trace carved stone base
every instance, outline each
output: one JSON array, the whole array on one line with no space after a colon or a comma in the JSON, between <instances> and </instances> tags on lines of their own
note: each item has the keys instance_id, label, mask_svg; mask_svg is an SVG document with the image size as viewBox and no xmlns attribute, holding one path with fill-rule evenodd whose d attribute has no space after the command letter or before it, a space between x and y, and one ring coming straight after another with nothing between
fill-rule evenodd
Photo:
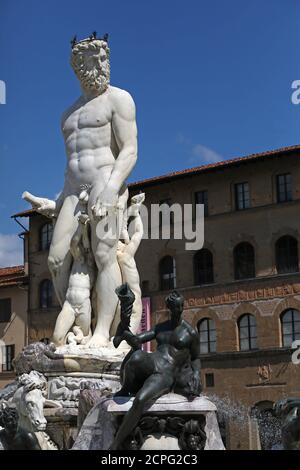
<instances>
[{"instance_id":1,"label":"carved stone base","mask_svg":"<svg viewBox=\"0 0 300 470\"><path fill-rule=\"evenodd\" d=\"M47 375L55 375L76 374L77 376L92 377L118 378L121 364L129 349L122 349L118 350L110 348L92 349L86 347L69 345L57 349L53 343L49 345L39 342L26 346L14 361L16 374L29 373L32 369Z\"/></svg>"},{"instance_id":2,"label":"carved stone base","mask_svg":"<svg viewBox=\"0 0 300 470\"><path fill-rule=\"evenodd\" d=\"M147 410L131 437L123 446L128 449L155 450L162 450L166 449L173 450L184 449L225 450L221 437L216 416L216 406L205 397L198 397L191 401L182 396L170 393L164 396L154 402ZM114 399L101 399L90 411L83 424L72 449L77 450L108 450L112 444L115 434L124 415L132 405L133 399L119 397Z\"/></svg>"},{"instance_id":3,"label":"carved stone base","mask_svg":"<svg viewBox=\"0 0 300 470\"><path fill-rule=\"evenodd\" d=\"M82 390L96 391L101 398L113 395L120 388L119 375L121 363L127 351L106 350L106 352L77 346L68 346L56 349L54 345L46 345L42 343L33 343L23 349L15 361L15 367L17 375L27 374L37 370L46 381L45 400L43 413L47 421L47 433L60 449L69 449L73 444L78 433L78 409L79 397ZM7 399L12 400L16 387L12 385L10 390L4 390L2 394Z\"/></svg>"}]
</instances>

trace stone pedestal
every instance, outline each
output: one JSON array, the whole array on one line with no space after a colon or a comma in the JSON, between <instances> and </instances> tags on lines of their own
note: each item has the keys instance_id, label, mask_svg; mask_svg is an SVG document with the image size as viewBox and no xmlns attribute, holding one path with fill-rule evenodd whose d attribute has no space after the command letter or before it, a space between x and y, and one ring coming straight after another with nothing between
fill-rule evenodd
<instances>
[{"instance_id":1,"label":"stone pedestal","mask_svg":"<svg viewBox=\"0 0 300 470\"><path fill-rule=\"evenodd\" d=\"M171 393L163 396L151 404L142 417L134 434L140 433L138 438L133 437L129 448L145 450L161 450L165 449L174 450L185 448L196 450L186 446L195 445L195 440L192 434L197 438L195 429L197 422L202 429L201 434L205 435L203 443L204 450L224 450L224 446L222 441L216 416L216 406L203 396L190 401L185 397ZM110 398L102 398L92 409L88 414L82 426L72 450L106 450L110 448L121 420L132 405L133 399L119 397L114 399Z\"/></svg>"},{"instance_id":2,"label":"stone pedestal","mask_svg":"<svg viewBox=\"0 0 300 470\"><path fill-rule=\"evenodd\" d=\"M15 361L15 367L18 376L29 373L33 370L40 372L46 378L47 386L45 393L46 399L44 406L44 415L47 421L47 433L60 449L69 449L73 445L82 422L78 422L78 404L81 391L95 391L101 398L113 395L120 387L119 376L121 364L128 350L123 349L117 350L113 348L104 350L98 349L92 349L71 345L57 348L53 345L46 345L42 343L33 343L23 349Z\"/></svg>"}]
</instances>

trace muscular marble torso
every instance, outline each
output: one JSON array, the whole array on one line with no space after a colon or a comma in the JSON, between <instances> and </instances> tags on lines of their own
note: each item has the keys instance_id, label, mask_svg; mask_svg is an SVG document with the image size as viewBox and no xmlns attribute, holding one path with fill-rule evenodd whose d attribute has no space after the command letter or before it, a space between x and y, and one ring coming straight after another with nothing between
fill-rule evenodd
<instances>
[{"instance_id":1,"label":"muscular marble torso","mask_svg":"<svg viewBox=\"0 0 300 470\"><path fill-rule=\"evenodd\" d=\"M64 135L67 158L68 158L66 173L66 177L73 190L78 191L81 184L88 184L92 185L101 181L106 182L109 177L118 152L118 148L113 134L112 125L112 118L113 108L111 100L111 95L117 95L120 90L114 87L109 87L105 93L88 101L82 97L72 106L65 113L62 120L62 130Z\"/></svg>"}]
</instances>

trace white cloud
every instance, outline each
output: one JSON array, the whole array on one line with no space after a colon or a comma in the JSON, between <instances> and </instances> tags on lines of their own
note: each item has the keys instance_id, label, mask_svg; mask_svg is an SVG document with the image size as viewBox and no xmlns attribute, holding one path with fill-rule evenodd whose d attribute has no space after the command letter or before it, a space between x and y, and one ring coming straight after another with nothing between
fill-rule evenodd
<instances>
[{"instance_id":1,"label":"white cloud","mask_svg":"<svg viewBox=\"0 0 300 470\"><path fill-rule=\"evenodd\" d=\"M5 267L19 265L23 264L23 241L19 238L17 234L0 234L0 267Z\"/></svg>"},{"instance_id":2,"label":"white cloud","mask_svg":"<svg viewBox=\"0 0 300 470\"><path fill-rule=\"evenodd\" d=\"M216 152L216 151L208 147L201 144L193 144L193 142L183 134L184 133L179 132L176 137L177 143L185 147L190 156L188 159L188 164L194 165L214 163L224 160L224 157Z\"/></svg>"},{"instance_id":3,"label":"white cloud","mask_svg":"<svg viewBox=\"0 0 300 470\"><path fill-rule=\"evenodd\" d=\"M220 162L218 161L224 160L222 156L212 149L201 144L196 144L192 149L192 156L189 161L191 162L189 163L201 163L206 164Z\"/></svg>"}]
</instances>

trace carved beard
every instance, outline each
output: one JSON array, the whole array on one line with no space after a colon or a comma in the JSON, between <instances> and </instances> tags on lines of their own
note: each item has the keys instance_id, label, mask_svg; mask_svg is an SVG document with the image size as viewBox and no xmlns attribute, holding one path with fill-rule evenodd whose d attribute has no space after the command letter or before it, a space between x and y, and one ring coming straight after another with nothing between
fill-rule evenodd
<instances>
[{"instance_id":1,"label":"carved beard","mask_svg":"<svg viewBox=\"0 0 300 470\"><path fill-rule=\"evenodd\" d=\"M109 75L106 69L105 64L103 64L100 70L95 67L91 69L83 63L79 69L75 70L76 75L80 81L83 88L89 90L95 90L101 93L105 91L109 84Z\"/></svg>"}]
</instances>

